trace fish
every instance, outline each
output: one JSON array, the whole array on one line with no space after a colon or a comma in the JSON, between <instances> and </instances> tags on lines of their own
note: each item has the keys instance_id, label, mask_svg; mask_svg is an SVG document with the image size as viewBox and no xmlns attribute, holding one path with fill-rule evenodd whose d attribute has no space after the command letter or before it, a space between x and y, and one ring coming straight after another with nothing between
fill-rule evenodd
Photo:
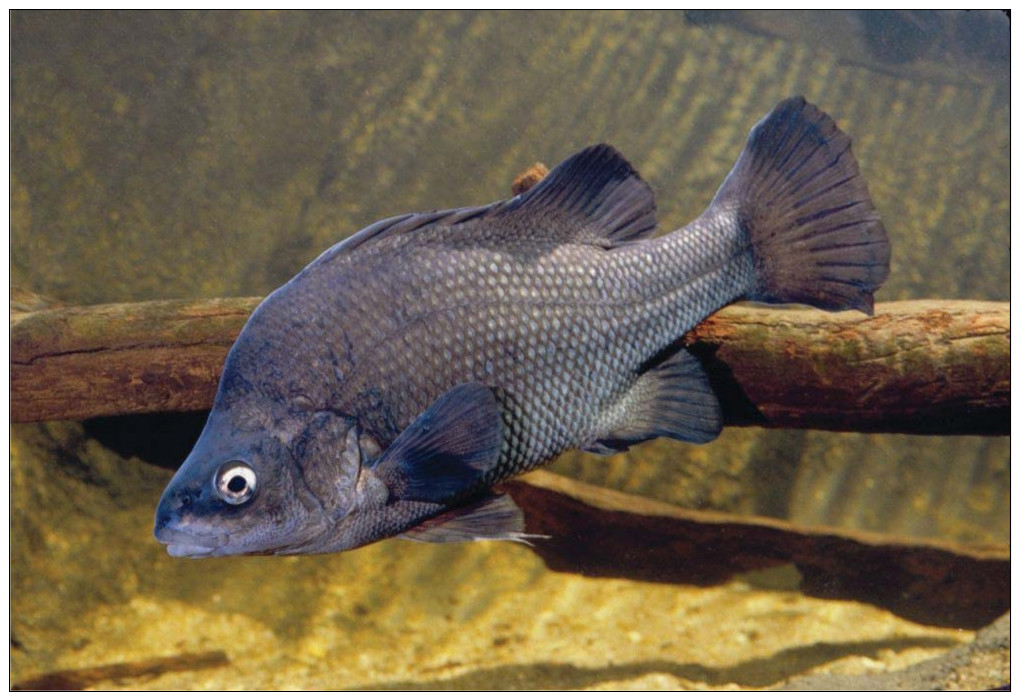
<instances>
[{"instance_id":1,"label":"fish","mask_svg":"<svg viewBox=\"0 0 1020 692\"><path fill-rule=\"evenodd\" d=\"M330 248L258 305L228 354L214 403L200 437L158 501L154 534L172 556L335 553L396 536L418 541L529 540L521 510L494 485L544 464L570 448L610 455L659 436L700 444L716 438L722 427L720 404L701 362L683 346L682 336L712 313L737 300L804 304L829 311L858 310L872 315L875 292L889 275L890 241L853 156L850 139L829 116L800 96L783 100L753 128L735 164L702 216L678 230L658 236L654 191L619 152L607 144L592 145L565 159L534 187L509 199L482 206L401 215L377 222Z\"/></svg>"}]
</instances>

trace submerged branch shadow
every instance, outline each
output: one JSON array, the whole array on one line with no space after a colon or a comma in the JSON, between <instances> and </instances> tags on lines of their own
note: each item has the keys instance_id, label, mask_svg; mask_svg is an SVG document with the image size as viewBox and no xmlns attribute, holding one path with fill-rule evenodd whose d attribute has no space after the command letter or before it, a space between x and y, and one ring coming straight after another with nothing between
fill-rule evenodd
<instances>
[{"instance_id":1,"label":"submerged branch shadow","mask_svg":"<svg viewBox=\"0 0 1020 692\"><path fill-rule=\"evenodd\" d=\"M754 659L732 666L716 668L695 663L676 663L671 661L657 660L598 668L582 668L572 664L540 663L525 665L507 665L468 672L452 678L437 680L406 679L378 685L348 688L354 690L385 690L408 689L431 690L522 689L575 689L656 674L665 674L686 680L715 686L733 684L745 687L763 687L775 684L834 660L850 656L876 657L883 650L901 651L911 648L946 648L958 644L957 640L947 637L909 637L842 644L823 643L784 650L771 657Z\"/></svg>"}]
</instances>

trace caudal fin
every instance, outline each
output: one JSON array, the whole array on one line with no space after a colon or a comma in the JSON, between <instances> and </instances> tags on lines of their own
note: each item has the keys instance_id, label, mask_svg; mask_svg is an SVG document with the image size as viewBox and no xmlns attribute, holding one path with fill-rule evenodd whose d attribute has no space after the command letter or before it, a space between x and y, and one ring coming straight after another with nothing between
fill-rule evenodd
<instances>
[{"instance_id":1,"label":"caudal fin","mask_svg":"<svg viewBox=\"0 0 1020 692\"><path fill-rule=\"evenodd\" d=\"M850 138L839 130L832 118L799 96L782 101L752 129L744 150L714 199L710 211L735 212L739 224L747 232L754 258L756 285L747 298L770 303L802 303L829 310L857 309L872 314L874 292L888 276L890 251L888 237L852 155Z\"/></svg>"}]
</instances>

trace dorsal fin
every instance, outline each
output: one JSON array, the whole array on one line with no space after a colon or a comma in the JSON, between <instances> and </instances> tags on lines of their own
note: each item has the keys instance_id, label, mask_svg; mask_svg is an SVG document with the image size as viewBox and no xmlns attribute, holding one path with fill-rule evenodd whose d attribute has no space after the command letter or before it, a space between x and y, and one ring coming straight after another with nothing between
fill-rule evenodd
<instances>
[{"instance_id":1,"label":"dorsal fin","mask_svg":"<svg viewBox=\"0 0 1020 692\"><path fill-rule=\"evenodd\" d=\"M473 227L482 237L491 238L556 240L609 246L622 242L641 239L651 234L656 226L654 193L622 155L610 145L600 144L585 149L567 158L531 189L517 197L483 206L402 215L379 221L365 228L325 253L349 252L370 241L436 226L452 227L471 221L477 222Z\"/></svg>"},{"instance_id":2,"label":"dorsal fin","mask_svg":"<svg viewBox=\"0 0 1020 692\"><path fill-rule=\"evenodd\" d=\"M494 211L494 216L505 217L509 215L533 219L537 223L553 217L566 223L564 240L598 242L607 240L611 243L642 239L652 233L656 226L654 193L624 157L614 148L604 143L581 150L561 163L533 188ZM553 235L561 235L554 230Z\"/></svg>"}]
</instances>

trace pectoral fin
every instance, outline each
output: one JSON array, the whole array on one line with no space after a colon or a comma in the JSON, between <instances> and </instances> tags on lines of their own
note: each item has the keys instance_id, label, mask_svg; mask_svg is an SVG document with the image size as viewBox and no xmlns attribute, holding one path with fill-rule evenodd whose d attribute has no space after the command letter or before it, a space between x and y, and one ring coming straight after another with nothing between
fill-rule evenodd
<instances>
[{"instance_id":1,"label":"pectoral fin","mask_svg":"<svg viewBox=\"0 0 1020 692\"><path fill-rule=\"evenodd\" d=\"M479 489L489 471L494 470L499 460L503 437L501 408L491 389L477 382L460 384L446 392L400 434L372 467L377 477L386 484L392 497L407 500L442 503Z\"/></svg>"}]
</instances>

